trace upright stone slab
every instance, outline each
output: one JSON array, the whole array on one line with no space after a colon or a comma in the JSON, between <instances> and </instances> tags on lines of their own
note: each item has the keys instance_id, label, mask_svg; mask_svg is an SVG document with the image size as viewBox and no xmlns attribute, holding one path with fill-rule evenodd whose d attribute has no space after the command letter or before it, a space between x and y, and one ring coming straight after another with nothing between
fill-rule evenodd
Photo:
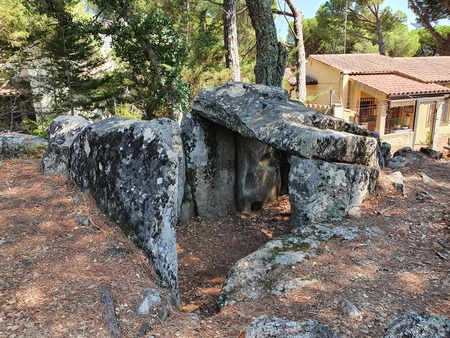
<instances>
[{"instance_id":1,"label":"upright stone slab","mask_svg":"<svg viewBox=\"0 0 450 338\"><path fill-rule=\"evenodd\" d=\"M379 172L377 168L367 166L333 163L318 160L304 159L293 156L291 159L291 170L289 176L289 183L290 199L292 210L291 218L292 224L299 226L310 223L328 221L343 218L352 207L359 206L366 195L374 189Z\"/></svg>"},{"instance_id":2,"label":"upright stone slab","mask_svg":"<svg viewBox=\"0 0 450 338\"><path fill-rule=\"evenodd\" d=\"M135 236L152 262L163 286L171 288L178 303L179 302L177 269L176 236L175 228L177 221L184 183L184 171L181 139L178 124L168 119L162 119L150 121L141 121L112 118L91 124L80 133L72 146L69 162L70 174L78 186L92 193L95 197L98 204L113 218L117 220L126 233Z\"/></svg>"},{"instance_id":3,"label":"upright stone slab","mask_svg":"<svg viewBox=\"0 0 450 338\"><path fill-rule=\"evenodd\" d=\"M190 196L185 196L185 203L193 203L192 207L197 215L206 218L211 218L222 217L236 213L235 192L235 183L236 177L235 168L236 146L233 132L198 115L192 114L188 114L183 118L182 125L182 134L184 149L186 157L186 181L189 186Z\"/></svg>"},{"instance_id":4,"label":"upright stone slab","mask_svg":"<svg viewBox=\"0 0 450 338\"><path fill-rule=\"evenodd\" d=\"M89 125L89 122L85 119L79 116L59 116L53 120L50 124L48 147L43 157L42 164L42 169L45 174L68 174L68 163L70 151L70 148L75 139L82 130Z\"/></svg>"},{"instance_id":5,"label":"upright stone slab","mask_svg":"<svg viewBox=\"0 0 450 338\"><path fill-rule=\"evenodd\" d=\"M262 209L264 205L276 199L280 188L280 168L278 159L276 157L275 149L261 142L236 135L236 163L237 161L236 170L237 181L236 190L236 203L238 211L256 211Z\"/></svg>"}]
</instances>

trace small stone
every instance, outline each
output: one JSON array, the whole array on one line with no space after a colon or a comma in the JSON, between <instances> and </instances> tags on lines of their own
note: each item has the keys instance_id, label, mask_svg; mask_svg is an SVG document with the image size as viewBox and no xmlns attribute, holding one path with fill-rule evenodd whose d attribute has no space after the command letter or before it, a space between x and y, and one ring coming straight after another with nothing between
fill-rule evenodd
<instances>
[{"instance_id":1,"label":"small stone","mask_svg":"<svg viewBox=\"0 0 450 338\"><path fill-rule=\"evenodd\" d=\"M344 314L349 317L353 319L361 320L362 318L362 312L354 305L349 301L344 299L344 300L341 301L340 305Z\"/></svg>"},{"instance_id":2,"label":"small stone","mask_svg":"<svg viewBox=\"0 0 450 338\"><path fill-rule=\"evenodd\" d=\"M425 312L418 313L414 312L410 312L400 316L395 319L387 326L384 338L396 338L400 337L423 338L445 338L450 337L450 319L440 316L429 314Z\"/></svg>"},{"instance_id":3,"label":"small stone","mask_svg":"<svg viewBox=\"0 0 450 338\"><path fill-rule=\"evenodd\" d=\"M401 172L397 171L387 176L388 179L393 183L396 190L406 197L406 193L403 178L403 176Z\"/></svg>"},{"instance_id":4,"label":"small stone","mask_svg":"<svg viewBox=\"0 0 450 338\"><path fill-rule=\"evenodd\" d=\"M412 148L408 146L406 147L404 147L396 151L393 156L395 157L400 156L402 156L408 153L412 152Z\"/></svg>"},{"instance_id":5,"label":"small stone","mask_svg":"<svg viewBox=\"0 0 450 338\"><path fill-rule=\"evenodd\" d=\"M422 172L419 172L419 174L422 178L423 182L426 184L432 183L433 181L433 179L429 177L429 176Z\"/></svg>"},{"instance_id":6,"label":"small stone","mask_svg":"<svg viewBox=\"0 0 450 338\"><path fill-rule=\"evenodd\" d=\"M347 214L348 218L353 219L358 219L362 217L361 211L359 207L354 207L349 209Z\"/></svg>"},{"instance_id":7,"label":"small stone","mask_svg":"<svg viewBox=\"0 0 450 338\"><path fill-rule=\"evenodd\" d=\"M245 334L245 338L258 338L281 337L301 337L310 338L315 337L332 338L336 338L339 336L334 333L331 327L327 325L324 325L316 321L311 319L301 322L285 320L280 318L274 317L270 319L264 315L254 319Z\"/></svg>"},{"instance_id":8,"label":"small stone","mask_svg":"<svg viewBox=\"0 0 450 338\"><path fill-rule=\"evenodd\" d=\"M153 307L157 305L161 302L161 298L157 290L156 290L152 288L147 288L145 291L145 295L139 306L135 311L136 315L147 315Z\"/></svg>"},{"instance_id":9,"label":"small stone","mask_svg":"<svg viewBox=\"0 0 450 338\"><path fill-rule=\"evenodd\" d=\"M390 160L387 166L389 167L387 168L396 169L402 167L404 167L407 163L407 161L405 157L399 156L395 156L397 157L393 157L392 160Z\"/></svg>"},{"instance_id":10,"label":"small stone","mask_svg":"<svg viewBox=\"0 0 450 338\"><path fill-rule=\"evenodd\" d=\"M442 159L444 155L442 152L438 151L425 147L421 147L420 150L420 152L432 158L437 160Z\"/></svg>"},{"instance_id":11,"label":"small stone","mask_svg":"<svg viewBox=\"0 0 450 338\"><path fill-rule=\"evenodd\" d=\"M78 223L83 226L87 226L91 224L91 222L88 217L84 216L84 215L79 214L75 216L75 221Z\"/></svg>"}]
</instances>

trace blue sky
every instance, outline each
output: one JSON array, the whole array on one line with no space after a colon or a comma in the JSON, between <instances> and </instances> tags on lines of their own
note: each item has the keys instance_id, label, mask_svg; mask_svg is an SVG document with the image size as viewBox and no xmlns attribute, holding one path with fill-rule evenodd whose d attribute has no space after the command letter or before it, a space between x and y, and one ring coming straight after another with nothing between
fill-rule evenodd
<instances>
[{"instance_id":1,"label":"blue sky","mask_svg":"<svg viewBox=\"0 0 450 338\"><path fill-rule=\"evenodd\" d=\"M294 3L298 10L302 11L304 18L311 18L315 17L315 14L320 5L326 2L326 0L294 0ZM407 15L407 23L410 29L414 29L415 16L413 12L408 8L407 4L407 0L385 0L383 4L384 7L390 6L394 11L400 10ZM287 32L287 27L284 17L278 16L276 20L277 27L279 36L285 40ZM283 5L284 1L279 1L280 4Z\"/></svg>"}]
</instances>

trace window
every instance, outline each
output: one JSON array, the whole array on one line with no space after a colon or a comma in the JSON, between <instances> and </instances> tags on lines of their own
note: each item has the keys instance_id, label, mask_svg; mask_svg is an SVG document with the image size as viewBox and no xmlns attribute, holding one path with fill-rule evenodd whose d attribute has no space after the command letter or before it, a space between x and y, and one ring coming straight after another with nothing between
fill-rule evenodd
<instances>
[{"instance_id":1,"label":"window","mask_svg":"<svg viewBox=\"0 0 450 338\"><path fill-rule=\"evenodd\" d=\"M436 109L436 101L432 101L434 102L430 102L429 105L428 113L427 114L426 125L429 126L434 122Z\"/></svg>"},{"instance_id":2,"label":"window","mask_svg":"<svg viewBox=\"0 0 450 338\"><path fill-rule=\"evenodd\" d=\"M359 111L359 123L366 126L367 129L371 131L375 131L376 125L377 116L376 115L376 110L375 99L373 98L363 98L360 100Z\"/></svg>"},{"instance_id":3,"label":"window","mask_svg":"<svg viewBox=\"0 0 450 338\"><path fill-rule=\"evenodd\" d=\"M399 131L397 130L405 131L412 130L414 125L414 117L415 105L409 105L407 106L396 106L389 108L387 113L385 125L385 132L386 134Z\"/></svg>"}]
</instances>

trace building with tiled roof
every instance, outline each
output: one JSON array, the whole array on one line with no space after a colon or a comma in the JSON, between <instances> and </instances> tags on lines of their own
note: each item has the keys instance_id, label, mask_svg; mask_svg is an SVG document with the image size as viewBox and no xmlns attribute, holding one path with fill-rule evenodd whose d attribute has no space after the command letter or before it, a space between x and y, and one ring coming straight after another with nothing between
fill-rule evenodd
<instances>
[{"instance_id":1,"label":"building with tiled roof","mask_svg":"<svg viewBox=\"0 0 450 338\"><path fill-rule=\"evenodd\" d=\"M307 76L316 80L317 84L307 85L307 95L314 98L313 103L332 106L336 116L342 117L363 125L370 130L379 132L383 141L390 142L394 149L404 146L418 147L427 145L439 150L450 141L449 107L450 85L450 56L434 57L389 57L377 54L328 54L326 55L310 55L306 67Z\"/></svg>"}]
</instances>

